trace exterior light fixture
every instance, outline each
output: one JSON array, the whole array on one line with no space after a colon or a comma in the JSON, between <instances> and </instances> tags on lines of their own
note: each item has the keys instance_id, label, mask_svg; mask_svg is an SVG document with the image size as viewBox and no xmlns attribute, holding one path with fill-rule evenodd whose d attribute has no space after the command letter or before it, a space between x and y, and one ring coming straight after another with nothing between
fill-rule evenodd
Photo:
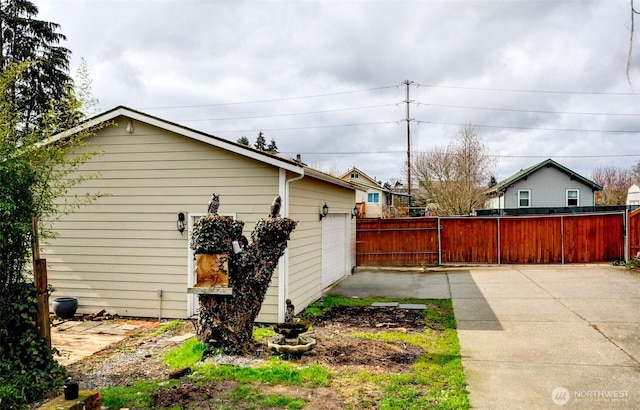
<instances>
[{"instance_id":1,"label":"exterior light fixture","mask_svg":"<svg viewBox=\"0 0 640 410\"><path fill-rule=\"evenodd\" d=\"M325 201L325 204L322 206L320 216L319 214L320 220L320 221L325 217L328 215L329 209L329 208Z\"/></svg>"},{"instance_id":2,"label":"exterior light fixture","mask_svg":"<svg viewBox=\"0 0 640 410\"><path fill-rule=\"evenodd\" d=\"M352 211L351 217L353 220L353 218L358 216L359 211L357 205L355 206L354 207Z\"/></svg>"},{"instance_id":3,"label":"exterior light fixture","mask_svg":"<svg viewBox=\"0 0 640 410\"><path fill-rule=\"evenodd\" d=\"M179 212L178 214L177 225L177 229L183 236L183 233L185 229L185 223L184 225L185 219L185 215L183 212Z\"/></svg>"}]
</instances>

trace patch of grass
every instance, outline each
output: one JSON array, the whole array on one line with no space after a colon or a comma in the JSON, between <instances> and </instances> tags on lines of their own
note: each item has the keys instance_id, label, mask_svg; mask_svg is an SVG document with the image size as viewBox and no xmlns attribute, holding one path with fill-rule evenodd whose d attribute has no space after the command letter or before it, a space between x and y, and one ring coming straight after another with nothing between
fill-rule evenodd
<instances>
[{"instance_id":1,"label":"patch of grass","mask_svg":"<svg viewBox=\"0 0 640 410\"><path fill-rule=\"evenodd\" d=\"M277 336L277 334L274 330L272 326L262 326L260 327L256 327L253 332L253 339L259 342L261 342L271 337Z\"/></svg>"},{"instance_id":2,"label":"patch of grass","mask_svg":"<svg viewBox=\"0 0 640 410\"><path fill-rule=\"evenodd\" d=\"M108 387L102 390L102 405L111 408L130 408L147 409L153 407L153 401L151 395L153 392L164 388L169 388L180 383L177 379L165 382L151 381L139 381L130 386L122 386Z\"/></svg>"},{"instance_id":3,"label":"patch of grass","mask_svg":"<svg viewBox=\"0 0 640 410\"><path fill-rule=\"evenodd\" d=\"M416 298L384 298L378 297L352 298L348 298L340 296L326 296L311 304L301 312L299 316L303 318L312 318L321 316L336 306L371 306L372 303L377 302L396 302L404 304L411 304L424 303L426 302L439 304L439 302L446 302L446 300L442 300L436 299L432 300L428 300Z\"/></svg>"},{"instance_id":4,"label":"patch of grass","mask_svg":"<svg viewBox=\"0 0 640 410\"><path fill-rule=\"evenodd\" d=\"M238 405L242 404L244 408L252 408L265 409L280 408L290 410L303 409L306 403L304 400L287 396L283 396L271 394L264 394L257 388L250 386L237 386L232 392L227 395L227 399Z\"/></svg>"},{"instance_id":5,"label":"patch of grass","mask_svg":"<svg viewBox=\"0 0 640 410\"><path fill-rule=\"evenodd\" d=\"M355 406L365 408L374 407L380 409L419 409L436 407L442 409L466 409L470 407L456 329L457 328L451 300L387 299L378 298L374 299L366 298L359 299L332 297L315 303L314 309L323 309L327 306L347 305L368 306L375 302L421 303L427 305L425 320L427 324L434 323L439 324L440 331L426 327L422 333L408 333L400 331L368 332L359 332L350 334L354 337L396 344L409 344L423 348L426 353L422 354L414 364L411 372L393 375L370 375L364 372L354 373L345 372L335 376L339 383L346 386L358 386L354 393L356 397L351 399Z\"/></svg>"},{"instance_id":6,"label":"patch of grass","mask_svg":"<svg viewBox=\"0 0 640 410\"><path fill-rule=\"evenodd\" d=\"M277 358L273 358L267 362L266 366L258 367L244 367L224 365L215 366L217 365L206 364L194 367L191 377L199 383L205 383L209 381L233 380L243 384L256 383L274 385L293 385L310 387L321 386L327 386L329 383L329 373L323 366L316 364L299 368L288 362Z\"/></svg>"},{"instance_id":7,"label":"patch of grass","mask_svg":"<svg viewBox=\"0 0 640 410\"><path fill-rule=\"evenodd\" d=\"M165 354L164 363L175 369L179 369L192 366L203 358L203 356L208 349L208 345L203 343L198 342L197 338L193 337L184 342L182 345L169 351Z\"/></svg>"},{"instance_id":8,"label":"patch of grass","mask_svg":"<svg viewBox=\"0 0 640 410\"><path fill-rule=\"evenodd\" d=\"M171 335L179 333L184 325L182 321L178 320L174 320L163 324L151 334L154 336L157 336L165 334L171 334Z\"/></svg>"}]
</instances>

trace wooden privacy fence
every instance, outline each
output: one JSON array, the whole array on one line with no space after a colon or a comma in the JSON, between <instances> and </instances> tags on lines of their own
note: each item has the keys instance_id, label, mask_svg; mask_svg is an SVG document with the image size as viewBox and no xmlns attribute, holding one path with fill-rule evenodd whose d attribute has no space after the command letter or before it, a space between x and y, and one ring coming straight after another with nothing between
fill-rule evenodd
<instances>
[{"instance_id":1,"label":"wooden privacy fence","mask_svg":"<svg viewBox=\"0 0 640 410\"><path fill-rule=\"evenodd\" d=\"M640 251L640 207L630 213L628 219L628 234L629 254L629 258L635 257Z\"/></svg>"},{"instance_id":2,"label":"wooden privacy fence","mask_svg":"<svg viewBox=\"0 0 640 410\"><path fill-rule=\"evenodd\" d=\"M532 216L450 217L409 218L399 219L359 219L357 223L356 246L356 262L358 266L421 266L455 264L529 264L609 262L625 259L625 238L626 212L587 214ZM640 235L636 235L634 242L640 252ZM640 229L640 212L633 219Z\"/></svg>"}]
</instances>

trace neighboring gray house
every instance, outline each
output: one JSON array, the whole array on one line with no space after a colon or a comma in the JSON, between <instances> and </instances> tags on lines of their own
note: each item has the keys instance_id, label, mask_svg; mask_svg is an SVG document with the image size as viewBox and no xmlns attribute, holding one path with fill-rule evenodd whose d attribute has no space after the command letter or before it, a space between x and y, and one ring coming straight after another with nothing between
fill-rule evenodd
<instances>
[{"instance_id":1,"label":"neighboring gray house","mask_svg":"<svg viewBox=\"0 0 640 410\"><path fill-rule=\"evenodd\" d=\"M529 208L546 207L555 208L564 207L595 206L595 191L603 190L601 186L556 162L549 159L520 171L495 185L487 192L490 198L486 208L493 209Z\"/></svg>"}]
</instances>

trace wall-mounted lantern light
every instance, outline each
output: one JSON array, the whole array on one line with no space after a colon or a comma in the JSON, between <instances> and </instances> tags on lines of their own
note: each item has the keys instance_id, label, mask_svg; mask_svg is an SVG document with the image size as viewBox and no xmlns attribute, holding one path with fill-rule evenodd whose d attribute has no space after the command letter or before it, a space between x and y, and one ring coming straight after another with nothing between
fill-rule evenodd
<instances>
[{"instance_id":1,"label":"wall-mounted lantern light","mask_svg":"<svg viewBox=\"0 0 640 410\"><path fill-rule=\"evenodd\" d=\"M185 215L183 212L179 212L181 213L178 213L177 225L177 229L183 236L183 233L185 229Z\"/></svg>"},{"instance_id":2,"label":"wall-mounted lantern light","mask_svg":"<svg viewBox=\"0 0 640 410\"><path fill-rule=\"evenodd\" d=\"M355 206L354 207L352 211L351 217L353 220L353 218L358 216L359 211L357 205Z\"/></svg>"},{"instance_id":3,"label":"wall-mounted lantern light","mask_svg":"<svg viewBox=\"0 0 640 410\"><path fill-rule=\"evenodd\" d=\"M320 215L318 216L320 217L319 219L321 220L328 215L329 209L329 208L325 201L325 204L322 206Z\"/></svg>"}]
</instances>

